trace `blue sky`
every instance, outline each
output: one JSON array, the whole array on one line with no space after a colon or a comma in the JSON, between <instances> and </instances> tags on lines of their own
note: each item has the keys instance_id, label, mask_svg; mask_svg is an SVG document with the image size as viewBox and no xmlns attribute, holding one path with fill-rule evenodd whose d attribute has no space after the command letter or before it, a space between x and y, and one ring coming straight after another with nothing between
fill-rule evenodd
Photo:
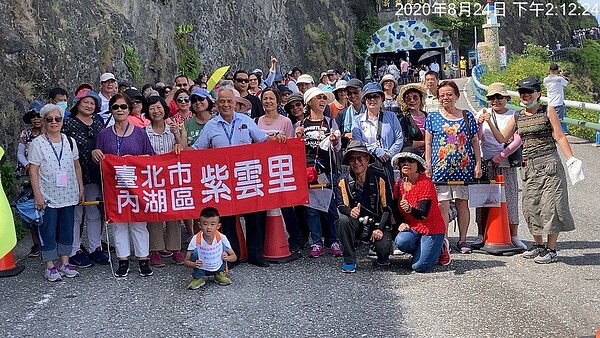
<instances>
[{"instance_id":1,"label":"blue sky","mask_svg":"<svg viewBox=\"0 0 600 338\"><path fill-rule=\"evenodd\" d=\"M595 5L597 7L595 7L599 12L600 10L600 5L598 0L579 0L577 1L581 4L587 3L589 6L590 12ZM596 16L597 19L600 23L600 13L597 13Z\"/></svg>"}]
</instances>

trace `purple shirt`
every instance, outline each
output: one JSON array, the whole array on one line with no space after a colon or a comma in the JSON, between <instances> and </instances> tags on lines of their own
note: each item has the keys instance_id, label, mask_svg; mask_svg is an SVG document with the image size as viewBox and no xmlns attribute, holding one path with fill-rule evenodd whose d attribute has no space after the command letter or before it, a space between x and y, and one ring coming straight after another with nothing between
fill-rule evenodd
<instances>
[{"instance_id":1,"label":"purple shirt","mask_svg":"<svg viewBox=\"0 0 600 338\"><path fill-rule=\"evenodd\" d=\"M120 143L119 152L119 156L128 155L154 155L155 153L144 129L131 125L129 127L134 129L131 135L124 137L118 137L113 131L112 127L102 129L98 135L96 148L100 150L105 154L110 154L117 155L118 144Z\"/></svg>"}]
</instances>

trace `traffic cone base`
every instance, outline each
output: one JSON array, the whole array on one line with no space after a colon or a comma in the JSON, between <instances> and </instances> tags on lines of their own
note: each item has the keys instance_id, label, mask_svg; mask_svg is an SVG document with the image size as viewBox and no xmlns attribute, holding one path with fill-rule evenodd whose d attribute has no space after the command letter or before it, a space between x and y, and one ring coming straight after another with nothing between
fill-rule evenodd
<instances>
[{"instance_id":1,"label":"traffic cone base","mask_svg":"<svg viewBox=\"0 0 600 338\"><path fill-rule=\"evenodd\" d=\"M511 240L507 206L504 188L504 181L502 175L497 175L496 181L501 184L501 203L500 207L489 207L488 210L487 224L484 238L485 244L481 250L493 255L512 255L524 252L522 248L513 246Z\"/></svg>"},{"instance_id":2,"label":"traffic cone base","mask_svg":"<svg viewBox=\"0 0 600 338\"><path fill-rule=\"evenodd\" d=\"M291 254L284 229L283 218L280 209L272 209L267 211L266 233L265 236L264 252L263 256L267 261L275 263L286 263L294 260L300 258L300 254Z\"/></svg>"},{"instance_id":3,"label":"traffic cone base","mask_svg":"<svg viewBox=\"0 0 600 338\"><path fill-rule=\"evenodd\" d=\"M25 266L16 266L15 264L14 257L11 250L10 252L0 259L0 278L17 276L18 275L25 270Z\"/></svg>"}]
</instances>

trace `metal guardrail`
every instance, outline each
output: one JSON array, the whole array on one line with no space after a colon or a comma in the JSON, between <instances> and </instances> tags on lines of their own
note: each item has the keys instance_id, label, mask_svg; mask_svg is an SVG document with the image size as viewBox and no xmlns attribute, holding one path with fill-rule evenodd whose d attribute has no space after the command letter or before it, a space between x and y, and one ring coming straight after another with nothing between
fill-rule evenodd
<instances>
[{"instance_id":1,"label":"metal guardrail","mask_svg":"<svg viewBox=\"0 0 600 338\"><path fill-rule=\"evenodd\" d=\"M591 103L568 100L564 101L566 107L592 110L598 112L598 123L596 123L570 118L566 116L561 119L561 122L568 124L595 130L596 132L596 146L600 146L600 104ZM485 96L488 86L483 84L479 80L485 71L481 65L476 65L472 71L472 83L473 91L477 100L481 106L487 106L487 100ZM523 107L510 104L506 106L511 109L521 110ZM509 90L508 93L513 97L517 97L519 96L518 92ZM540 101L547 103L549 101L547 97L542 96Z\"/></svg>"}]
</instances>

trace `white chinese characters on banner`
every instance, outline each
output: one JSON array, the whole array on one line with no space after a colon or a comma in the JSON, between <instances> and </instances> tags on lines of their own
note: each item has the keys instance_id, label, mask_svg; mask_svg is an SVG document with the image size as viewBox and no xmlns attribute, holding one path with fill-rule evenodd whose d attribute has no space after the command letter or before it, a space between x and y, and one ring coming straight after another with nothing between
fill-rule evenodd
<instances>
[{"instance_id":1,"label":"white chinese characters on banner","mask_svg":"<svg viewBox=\"0 0 600 338\"><path fill-rule=\"evenodd\" d=\"M171 191L172 211L188 210L192 210L195 208L194 201L192 194L192 187L181 187L179 188L173 188Z\"/></svg>"},{"instance_id":2,"label":"white chinese characters on banner","mask_svg":"<svg viewBox=\"0 0 600 338\"><path fill-rule=\"evenodd\" d=\"M237 200L265 195L261 189L265 185L261 183L260 176L262 173L262 166L257 158L253 160L243 161L235 163L234 172L234 176L237 180L235 191L242 192L236 196Z\"/></svg>"},{"instance_id":3,"label":"white chinese characters on banner","mask_svg":"<svg viewBox=\"0 0 600 338\"><path fill-rule=\"evenodd\" d=\"M231 190L223 181L229 179L229 170L227 169L227 165L221 166L217 164L214 166L208 165L202 168L202 174L201 183L208 189L202 190L202 195L207 196L202 199L203 204L213 199L217 204L221 198L231 201Z\"/></svg>"},{"instance_id":4,"label":"white chinese characters on banner","mask_svg":"<svg viewBox=\"0 0 600 338\"><path fill-rule=\"evenodd\" d=\"M121 190L120 189L118 197L117 195L118 212L121 213L123 212L123 208L127 206L127 205L131 205L133 214L134 213L138 213L140 209L139 197L136 195L131 195L129 191L127 190Z\"/></svg>"},{"instance_id":5,"label":"white chinese characters on banner","mask_svg":"<svg viewBox=\"0 0 600 338\"><path fill-rule=\"evenodd\" d=\"M170 182L171 185L176 184L181 185L191 183L192 180L191 175L191 164L178 162L176 164L168 166ZM175 176L177 177L177 181L174 180Z\"/></svg>"},{"instance_id":6,"label":"white chinese characters on banner","mask_svg":"<svg viewBox=\"0 0 600 338\"><path fill-rule=\"evenodd\" d=\"M294 186L295 179L293 175L293 163L291 155L280 155L278 156L268 157L269 178L270 177L274 179L268 181L270 185L275 187L268 189L269 193L274 193L286 191L293 191L297 190L296 184Z\"/></svg>"},{"instance_id":7,"label":"white chinese characters on banner","mask_svg":"<svg viewBox=\"0 0 600 338\"><path fill-rule=\"evenodd\" d=\"M145 213L152 212L156 213L159 212L168 212L167 203L167 195L166 190L162 189L157 190L151 189L150 191L144 190L143 193L144 195L143 199L146 203L144 210Z\"/></svg>"},{"instance_id":8,"label":"white chinese characters on banner","mask_svg":"<svg viewBox=\"0 0 600 338\"><path fill-rule=\"evenodd\" d=\"M141 174L146 175L146 180L142 183L142 187L155 188L165 187L165 179L159 179L158 177L163 170L163 168L155 165L147 165L146 169L141 170Z\"/></svg>"},{"instance_id":9,"label":"white chinese characters on banner","mask_svg":"<svg viewBox=\"0 0 600 338\"><path fill-rule=\"evenodd\" d=\"M115 172L115 178L117 182L116 188L136 188L138 187L136 182L137 178L135 171L136 167L132 166L123 165L121 166L114 166Z\"/></svg>"}]
</instances>

